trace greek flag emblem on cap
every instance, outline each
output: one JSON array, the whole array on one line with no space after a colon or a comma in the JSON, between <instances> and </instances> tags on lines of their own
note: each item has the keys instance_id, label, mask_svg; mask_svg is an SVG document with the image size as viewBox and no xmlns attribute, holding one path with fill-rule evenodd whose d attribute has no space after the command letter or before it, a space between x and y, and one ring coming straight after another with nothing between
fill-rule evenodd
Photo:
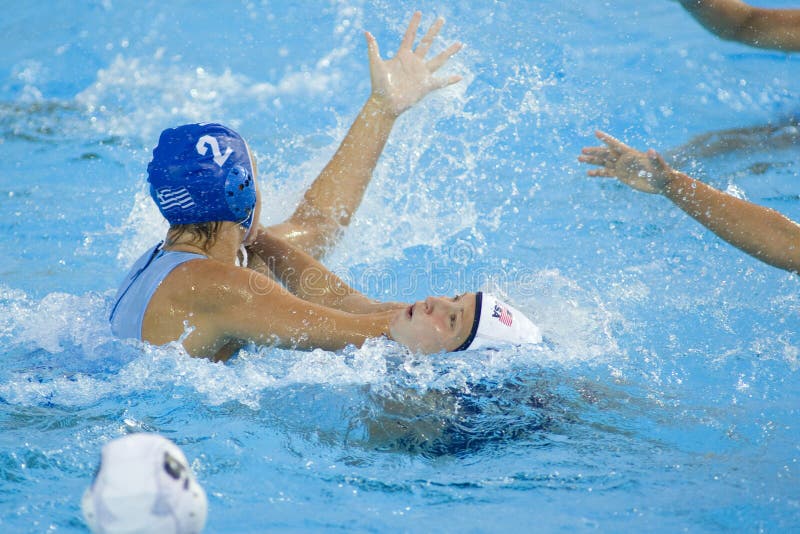
<instances>
[{"instance_id":1,"label":"greek flag emblem on cap","mask_svg":"<svg viewBox=\"0 0 800 534\"><path fill-rule=\"evenodd\" d=\"M185 186L178 189L162 188L157 190L156 195L158 204L162 210L169 210L173 208L188 209L196 205Z\"/></svg>"}]
</instances>

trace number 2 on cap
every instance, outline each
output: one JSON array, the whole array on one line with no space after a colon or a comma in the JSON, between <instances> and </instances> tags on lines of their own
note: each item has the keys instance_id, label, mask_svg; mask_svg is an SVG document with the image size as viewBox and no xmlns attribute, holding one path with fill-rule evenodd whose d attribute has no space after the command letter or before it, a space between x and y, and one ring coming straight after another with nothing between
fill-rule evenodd
<instances>
[{"instance_id":1,"label":"number 2 on cap","mask_svg":"<svg viewBox=\"0 0 800 534\"><path fill-rule=\"evenodd\" d=\"M227 159L234 151L228 146L224 155L220 152L219 143L215 137L209 135L205 135L200 137L196 145L197 152L201 155L205 155L209 146L211 147L214 156L213 159L215 163L222 167Z\"/></svg>"}]
</instances>

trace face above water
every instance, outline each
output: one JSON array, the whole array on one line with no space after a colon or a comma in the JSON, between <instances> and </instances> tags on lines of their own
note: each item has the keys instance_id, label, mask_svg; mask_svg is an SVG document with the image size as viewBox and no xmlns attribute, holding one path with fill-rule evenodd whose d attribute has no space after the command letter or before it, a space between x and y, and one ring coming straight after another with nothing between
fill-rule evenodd
<instances>
[{"instance_id":1,"label":"face above water","mask_svg":"<svg viewBox=\"0 0 800 534\"><path fill-rule=\"evenodd\" d=\"M399 311L392 321L390 331L394 339L414 351L426 354L455 351L469 336L474 322L476 301L475 293L466 293L455 297L429 297Z\"/></svg>"}]
</instances>

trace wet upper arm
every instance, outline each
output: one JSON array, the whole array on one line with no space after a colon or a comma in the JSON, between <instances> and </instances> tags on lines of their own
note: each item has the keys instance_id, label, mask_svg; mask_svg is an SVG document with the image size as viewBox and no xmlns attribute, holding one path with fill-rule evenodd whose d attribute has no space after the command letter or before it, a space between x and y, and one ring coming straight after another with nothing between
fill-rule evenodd
<instances>
[{"instance_id":1,"label":"wet upper arm","mask_svg":"<svg viewBox=\"0 0 800 534\"><path fill-rule=\"evenodd\" d=\"M240 269L229 276L229 290L217 299L214 315L221 336L228 340L236 340L261 344L272 344L284 347L337 349L352 341L347 334L352 329L347 314L303 300L293 295L274 279L256 272ZM342 327L340 332L337 325Z\"/></svg>"}]
</instances>

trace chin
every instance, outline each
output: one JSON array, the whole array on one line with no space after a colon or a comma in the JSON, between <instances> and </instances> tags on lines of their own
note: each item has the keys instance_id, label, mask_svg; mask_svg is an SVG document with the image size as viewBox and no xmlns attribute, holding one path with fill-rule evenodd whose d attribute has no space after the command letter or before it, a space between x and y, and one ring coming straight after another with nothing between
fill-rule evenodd
<instances>
[{"instance_id":1,"label":"chin","mask_svg":"<svg viewBox=\"0 0 800 534\"><path fill-rule=\"evenodd\" d=\"M390 319L389 326L392 328L396 328L401 322L403 317L403 313L397 313Z\"/></svg>"}]
</instances>

